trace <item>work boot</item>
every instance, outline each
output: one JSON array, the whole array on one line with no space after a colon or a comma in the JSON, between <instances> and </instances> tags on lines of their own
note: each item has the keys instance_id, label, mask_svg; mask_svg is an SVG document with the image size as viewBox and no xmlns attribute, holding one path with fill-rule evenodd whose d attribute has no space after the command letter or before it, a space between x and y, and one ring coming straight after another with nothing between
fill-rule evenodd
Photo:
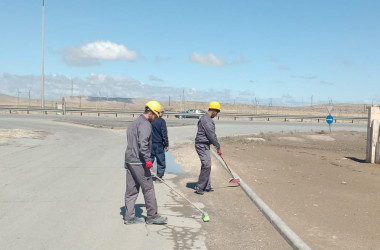
<instances>
[{"instance_id":1,"label":"work boot","mask_svg":"<svg viewBox=\"0 0 380 250\"><path fill-rule=\"evenodd\" d=\"M196 184L195 189L195 193L200 194L198 195L203 195L204 194L204 190L200 189Z\"/></svg>"},{"instance_id":2,"label":"work boot","mask_svg":"<svg viewBox=\"0 0 380 250\"><path fill-rule=\"evenodd\" d=\"M146 224L153 224L162 225L167 223L167 217L164 217L157 214L154 218L149 218L146 220Z\"/></svg>"},{"instance_id":3,"label":"work boot","mask_svg":"<svg viewBox=\"0 0 380 250\"><path fill-rule=\"evenodd\" d=\"M144 218L134 217L135 218L131 219L124 220L124 224L128 225L131 224L138 224L146 222L144 220Z\"/></svg>"},{"instance_id":4,"label":"work boot","mask_svg":"<svg viewBox=\"0 0 380 250\"><path fill-rule=\"evenodd\" d=\"M212 187L208 189L205 189L206 192L214 192L214 189Z\"/></svg>"}]
</instances>

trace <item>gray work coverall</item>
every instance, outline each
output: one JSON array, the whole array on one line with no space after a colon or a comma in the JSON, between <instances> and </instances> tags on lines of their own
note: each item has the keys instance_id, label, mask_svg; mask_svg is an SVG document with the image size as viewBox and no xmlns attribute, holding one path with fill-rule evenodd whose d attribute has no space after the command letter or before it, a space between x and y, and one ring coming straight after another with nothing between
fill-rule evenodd
<instances>
[{"instance_id":1,"label":"gray work coverall","mask_svg":"<svg viewBox=\"0 0 380 250\"><path fill-rule=\"evenodd\" d=\"M127 129L127 146L125 154L126 182L125 205L126 211L125 220L129 220L135 218L135 203L139 193L140 187L144 196L147 213L147 218L154 218L157 214L157 204L153 182L151 176L150 170L145 168L145 162L150 161L152 140L151 135L151 124L144 115L140 115Z\"/></svg>"},{"instance_id":2,"label":"gray work coverall","mask_svg":"<svg viewBox=\"0 0 380 250\"><path fill-rule=\"evenodd\" d=\"M198 124L198 129L195 140L195 148L197 152L201 162L201 169L197 185L199 189L204 190L211 190L211 179L210 181L211 168L210 145L214 145L218 149L220 149L220 145L217 139L215 132L215 126L214 122L208 113L206 113L199 119Z\"/></svg>"}]
</instances>

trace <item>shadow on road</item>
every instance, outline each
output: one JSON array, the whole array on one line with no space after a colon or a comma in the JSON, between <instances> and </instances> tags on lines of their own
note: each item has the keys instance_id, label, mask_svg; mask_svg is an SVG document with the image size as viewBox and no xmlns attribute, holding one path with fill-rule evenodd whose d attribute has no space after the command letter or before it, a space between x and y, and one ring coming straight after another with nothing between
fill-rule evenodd
<instances>
[{"instance_id":1,"label":"shadow on road","mask_svg":"<svg viewBox=\"0 0 380 250\"><path fill-rule=\"evenodd\" d=\"M138 217L144 217L146 216L142 216L143 209L141 208L146 206L144 205L146 204L135 204L135 216ZM122 219L124 220L125 213L126 211L125 206L121 206L123 207L120 207L120 215L122 215Z\"/></svg>"},{"instance_id":2,"label":"shadow on road","mask_svg":"<svg viewBox=\"0 0 380 250\"><path fill-rule=\"evenodd\" d=\"M193 189L193 191L195 187L197 183L198 182L188 182L187 184L186 182L186 187L190 189Z\"/></svg>"},{"instance_id":3,"label":"shadow on road","mask_svg":"<svg viewBox=\"0 0 380 250\"><path fill-rule=\"evenodd\" d=\"M213 186L214 191L215 190L219 189L235 187L239 187L239 185L237 184L231 184L229 183L225 186L216 186L218 187ZM193 189L194 191L196 184L197 186L197 182L188 182L187 184L186 182L186 187L190 189Z\"/></svg>"}]
</instances>

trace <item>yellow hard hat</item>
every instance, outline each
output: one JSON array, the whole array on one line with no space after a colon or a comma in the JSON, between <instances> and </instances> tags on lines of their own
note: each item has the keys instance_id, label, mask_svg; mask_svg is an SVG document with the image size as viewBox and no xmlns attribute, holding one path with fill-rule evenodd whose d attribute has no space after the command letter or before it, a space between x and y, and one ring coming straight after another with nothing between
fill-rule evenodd
<instances>
[{"instance_id":1,"label":"yellow hard hat","mask_svg":"<svg viewBox=\"0 0 380 250\"><path fill-rule=\"evenodd\" d=\"M220 110L220 103L215 101L211 102L210 101L209 108L210 109L218 110L220 113L221 108Z\"/></svg>"},{"instance_id":2,"label":"yellow hard hat","mask_svg":"<svg viewBox=\"0 0 380 250\"><path fill-rule=\"evenodd\" d=\"M145 106L149 108L151 111L157 115L157 117L159 117L162 109L161 104L156 101L149 101Z\"/></svg>"}]
</instances>

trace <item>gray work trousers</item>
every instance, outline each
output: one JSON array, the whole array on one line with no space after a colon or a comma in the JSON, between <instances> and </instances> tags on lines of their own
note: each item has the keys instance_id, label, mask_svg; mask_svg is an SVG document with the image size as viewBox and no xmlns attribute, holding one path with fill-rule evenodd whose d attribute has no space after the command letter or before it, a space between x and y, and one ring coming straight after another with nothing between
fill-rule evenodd
<instances>
[{"instance_id":1,"label":"gray work trousers","mask_svg":"<svg viewBox=\"0 0 380 250\"><path fill-rule=\"evenodd\" d=\"M201 162L201 169L197 185L201 190L207 190L211 189L211 182L210 178L211 170L211 164L210 149L210 145L204 144L195 144L195 148Z\"/></svg>"},{"instance_id":2,"label":"gray work trousers","mask_svg":"<svg viewBox=\"0 0 380 250\"><path fill-rule=\"evenodd\" d=\"M139 193L140 187L144 196L145 204L147 212L147 219L154 218L157 214L157 203L152 179L151 175L150 170L146 169L144 165L134 165L126 164L126 182L125 205L126 211L125 216L125 220L133 219L135 216L135 203Z\"/></svg>"}]
</instances>

